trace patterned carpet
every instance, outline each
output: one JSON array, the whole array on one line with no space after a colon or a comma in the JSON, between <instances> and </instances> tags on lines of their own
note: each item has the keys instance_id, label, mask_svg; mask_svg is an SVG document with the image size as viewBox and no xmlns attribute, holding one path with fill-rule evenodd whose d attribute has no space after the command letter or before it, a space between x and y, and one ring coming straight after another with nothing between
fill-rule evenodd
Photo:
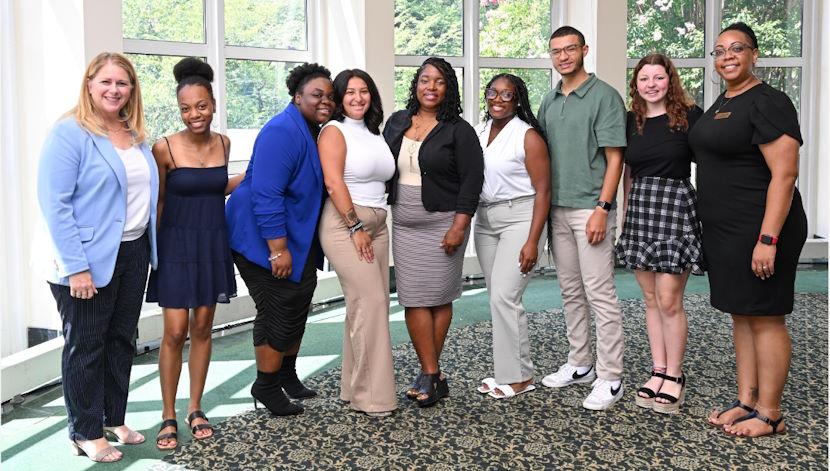
<instances>
[{"instance_id":1,"label":"patterned carpet","mask_svg":"<svg viewBox=\"0 0 830 471\"><path fill-rule=\"evenodd\" d=\"M687 296L690 336L685 370L690 384L682 415L664 416L634 406L633 393L647 377L650 362L641 301L622 301L626 339L626 397L608 412L585 411L580 404L591 389L586 384L553 391L540 385L536 391L508 400L496 401L475 391L479 379L491 375L491 336L489 322L452 330L444 353L443 368L450 378L451 397L431 409L421 409L404 399L394 416L379 420L352 411L338 399L339 369L331 370L307 381L321 393L321 398L305 401L306 413L293 418L274 418L262 409L231 418L217 426L215 439L189 442L151 469L227 470L298 469L419 469L442 470L473 469L689 469L827 469L828 295L824 294L796 295L796 312L788 317L794 348L791 376L786 387L784 408L789 434L772 438L736 439L706 425L705 418L712 407L733 400L734 359L729 318L709 308L707 296ZM565 361L568 352L561 309L530 315L531 340L538 381ZM410 344L394 348L398 387L401 394L418 367Z\"/></svg>"}]
</instances>

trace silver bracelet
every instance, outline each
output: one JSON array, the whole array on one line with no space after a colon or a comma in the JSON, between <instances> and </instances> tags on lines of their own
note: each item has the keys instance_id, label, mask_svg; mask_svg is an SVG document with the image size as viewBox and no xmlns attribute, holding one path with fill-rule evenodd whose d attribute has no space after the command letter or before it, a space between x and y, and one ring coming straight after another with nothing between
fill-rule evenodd
<instances>
[{"instance_id":1,"label":"silver bracelet","mask_svg":"<svg viewBox=\"0 0 830 471\"><path fill-rule=\"evenodd\" d=\"M362 221L358 221L356 224L348 228L350 237L354 235L357 231L363 229L364 225Z\"/></svg>"},{"instance_id":2,"label":"silver bracelet","mask_svg":"<svg viewBox=\"0 0 830 471\"><path fill-rule=\"evenodd\" d=\"M282 256L283 252L279 252L274 255L270 256L269 256L268 260L271 261L277 260L278 258Z\"/></svg>"}]
</instances>

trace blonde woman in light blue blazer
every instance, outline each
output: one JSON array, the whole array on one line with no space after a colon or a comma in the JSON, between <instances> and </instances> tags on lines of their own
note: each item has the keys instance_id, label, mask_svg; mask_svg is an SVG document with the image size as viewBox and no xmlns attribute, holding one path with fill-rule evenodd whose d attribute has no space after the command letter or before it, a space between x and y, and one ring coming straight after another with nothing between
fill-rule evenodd
<instances>
[{"instance_id":1,"label":"blonde woman in light blue blazer","mask_svg":"<svg viewBox=\"0 0 830 471\"><path fill-rule=\"evenodd\" d=\"M38 199L53 245L53 266L48 281L62 319L65 344L62 357L62 375L70 438L74 454L88 456L92 461L111 462L122 459L122 452L109 445L107 438L129 445L143 443L144 437L124 424L131 366L135 352L134 339L150 264L156 267L156 208L158 200L158 174L155 162L145 140L144 119L139 85L134 68L127 58L118 53L101 53L91 61L83 78L78 104L55 125L44 144L38 171Z\"/></svg>"}]
</instances>

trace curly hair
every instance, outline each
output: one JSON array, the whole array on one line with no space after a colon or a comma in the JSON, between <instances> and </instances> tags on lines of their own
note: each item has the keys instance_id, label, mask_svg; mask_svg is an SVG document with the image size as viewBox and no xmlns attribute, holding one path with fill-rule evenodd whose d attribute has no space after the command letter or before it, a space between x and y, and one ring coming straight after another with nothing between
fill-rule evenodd
<instances>
[{"instance_id":1,"label":"curly hair","mask_svg":"<svg viewBox=\"0 0 830 471\"><path fill-rule=\"evenodd\" d=\"M450 64L444 59L435 57L430 57L423 62L414 75L410 85L409 96L406 108L412 116L416 114L420 108L420 103L417 98L418 79L428 64L435 67L442 75L446 82L447 88L444 100L439 105L437 116L438 121L448 121L452 122L458 120L463 112L459 90L458 81L454 70Z\"/></svg>"},{"instance_id":2,"label":"curly hair","mask_svg":"<svg viewBox=\"0 0 830 471\"><path fill-rule=\"evenodd\" d=\"M347 89L349 81L353 78L358 78L364 81L368 89L371 99L368 110L365 114L363 119L366 126L372 133L376 135L380 134L380 126L383 121L383 110L381 98L376 84L368 73L360 69L348 69L339 73L335 78L333 82L333 86L335 98L335 108L332 119L342 122L344 118L343 100Z\"/></svg>"},{"instance_id":3,"label":"curly hair","mask_svg":"<svg viewBox=\"0 0 830 471\"><path fill-rule=\"evenodd\" d=\"M485 91L490 88L495 81L501 79L505 79L510 82L516 91L517 108L516 113L520 119L533 127L547 144L547 140L545 132L534 115L529 100L529 94L525 82L518 76L508 73L501 73L492 77L488 82L485 88ZM488 108L485 114L485 120L492 119Z\"/></svg>"},{"instance_id":4,"label":"curly hair","mask_svg":"<svg viewBox=\"0 0 830 471\"><path fill-rule=\"evenodd\" d=\"M645 123L647 110L645 101L637 91L637 80L640 70L647 65L658 65L663 67L668 75L669 83L666 98L666 109L669 121L668 125L671 130L685 132L688 128L687 112L695 103L686 92L683 87L676 69L671 60L664 55L656 53L643 57L634 69L629 85L629 95L632 99L631 110L635 114L636 130L638 134L642 134Z\"/></svg>"},{"instance_id":5,"label":"curly hair","mask_svg":"<svg viewBox=\"0 0 830 471\"><path fill-rule=\"evenodd\" d=\"M304 63L291 70L286 80L286 84L289 94L292 98L299 92L300 92L306 83L315 78L325 78L331 81L331 72L326 68L316 63Z\"/></svg>"},{"instance_id":6,"label":"curly hair","mask_svg":"<svg viewBox=\"0 0 830 471\"><path fill-rule=\"evenodd\" d=\"M214 73L210 65L202 60L194 57L186 57L178 62L173 69L173 74L177 84L176 93L178 94L185 86L192 85L199 85L205 88L209 93L212 99L214 97L211 82L213 81Z\"/></svg>"}]
</instances>

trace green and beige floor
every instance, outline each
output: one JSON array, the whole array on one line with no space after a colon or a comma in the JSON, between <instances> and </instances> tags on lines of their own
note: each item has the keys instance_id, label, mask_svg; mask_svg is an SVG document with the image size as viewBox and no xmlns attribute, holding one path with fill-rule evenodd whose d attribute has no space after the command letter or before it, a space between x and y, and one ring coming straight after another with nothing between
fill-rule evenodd
<instances>
[{"instance_id":1,"label":"green and beige floor","mask_svg":"<svg viewBox=\"0 0 830 471\"><path fill-rule=\"evenodd\" d=\"M28 395L22 404L4 408L9 410L3 414L0 447L3 468L18 471L32 470L139 469L158 466L165 454L155 449L153 438L160 422L161 400L157 367L158 351L152 351L137 357L132 372L127 423L145 434L147 442L139 446L121 447L126 454L121 462L107 465L95 465L86 458L70 456L66 430L66 419L60 385L49 387ZM256 375L248 326L217 333L214 339L213 356L202 405L214 425L253 408L248 388ZM313 377L339 367L344 315L342 304L317 311L310 315L297 368L302 377ZM471 284L456 303L452 329L457 329L489 321L487 293L480 285ZM528 312L541 312L561 308L561 297L555 277L545 276L532 279L524 299ZM796 292L803 293L828 294L827 265L805 265L798 272ZM390 322L393 345L405 344L409 341L401 309L393 295ZM186 410L189 385L185 365L179 387L178 402L181 441L185 444L191 440L183 421ZM638 299L640 291L631 273L620 270L617 274L618 295L623 299ZM706 277L691 277L685 294L690 295L709 293ZM409 381L408 372L397 371L398 382ZM792 375L807 375L806 371L794 371ZM825 371L811 373L827 376L826 364ZM489 358L481 358L483 363L490 362ZM826 400L826 395L817 399Z\"/></svg>"}]
</instances>

